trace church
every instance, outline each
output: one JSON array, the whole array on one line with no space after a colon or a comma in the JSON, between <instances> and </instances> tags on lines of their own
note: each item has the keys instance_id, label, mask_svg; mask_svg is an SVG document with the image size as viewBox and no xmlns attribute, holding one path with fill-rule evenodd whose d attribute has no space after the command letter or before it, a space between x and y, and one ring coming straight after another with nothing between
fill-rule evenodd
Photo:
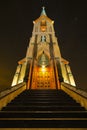
<instances>
[{"instance_id":1,"label":"church","mask_svg":"<svg viewBox=\"0 0 87 130\"><path fill-rule=\"evenodd\" d=\"M18 64L16 72L13 79L12 86L16 85L22 82L27 82L27 89L60 89L60 86L61 82L64 82L74 86L76 86L75 83L74 78L71 71L69 64L69 61L68 61L61 56L60 48L59 48L57 36L56 38L55 34L54 25L54 21L50 19L47 15L45 11L45 9L43 6L42 11L40 17L34 21L33 22L34 26L33 27L32 37L30 39L29 43L29 47L27 48L26 57L18 62Z\"/></svg>"},{"instance_id":2,"label":"church","mask_svg":"<svg viewBox=\"0 0 87 130\"><path fill-rule=\"evenodd\" d=\"M13 128L11 129L18 128L24 128L27 130L31 128L56 128L60 129L65 130L65 128L69 128L69 130L75 130L75 128L81 128L81 130L87 128L87 93L79 89L77 89L74 78L69 63L69 61L62 57L58 42L58 39L55 34L54 23L54 21L47 16L45 9L45 7L42 7L42 10L40 15L37 19L33 21L33 28L32 35L29 42L29 46L27 48L26 54L24 58L19 61L18 62L17 68L15 73L13 79L10 89L1 92L0 97L0 129L7 128Z\"/></svg>"}]
</instances>

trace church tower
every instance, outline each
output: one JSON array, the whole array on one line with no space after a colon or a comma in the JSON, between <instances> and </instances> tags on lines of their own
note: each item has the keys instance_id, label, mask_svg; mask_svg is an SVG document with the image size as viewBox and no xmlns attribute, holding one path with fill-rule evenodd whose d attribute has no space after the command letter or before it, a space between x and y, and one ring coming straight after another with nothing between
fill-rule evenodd
<instances>
[{"instance_id":1,"label":"church tower","mask_svg":"<svg viewBox=\"0 0 87 130\"><path fill-rule=\"evenodd\" d=\"M13 79L12 86L16 85L20 83L25 82L27 83L27 89L60 89L60 86L61 82L64 82L73 86L75 86L75 82L69 65L69 61L68 61L61 56L60 48L59 47L57 38L55 35L54 25L54 21L50 19L47 15L44 7L43 6L40 17L34 21L33 22L33 28L32 35L30 39L28 49L27 47L26 57L18 62L18 66L17 67L16 72Z\"/></svg>"}]
</instances>

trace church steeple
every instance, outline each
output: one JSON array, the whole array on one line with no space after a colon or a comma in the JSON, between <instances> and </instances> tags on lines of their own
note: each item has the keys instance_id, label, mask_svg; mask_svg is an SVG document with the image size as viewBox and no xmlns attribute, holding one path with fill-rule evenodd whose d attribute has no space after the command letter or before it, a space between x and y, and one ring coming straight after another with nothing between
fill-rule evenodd
<instances>
[{"instance_id":1,"label":"church steeple","mask_svg":"<svg viewBox=\"0 0 87 130\"><path fill-rule=\"evenodd\" d=\"M42 8L41 15L43 15L47 16L46 13L44 5Z\"/></svg>"}]
</instances>

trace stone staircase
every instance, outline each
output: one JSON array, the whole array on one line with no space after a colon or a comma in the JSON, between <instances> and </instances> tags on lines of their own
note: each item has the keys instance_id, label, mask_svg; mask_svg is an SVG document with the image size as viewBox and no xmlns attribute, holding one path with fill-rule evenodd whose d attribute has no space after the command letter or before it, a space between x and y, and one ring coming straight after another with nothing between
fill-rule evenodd
<instances>
[{"instance_id":1,"label":"stone staircase","mask_svg":"<svg viewBox=\"0 0 87 130\"><path fill-rule=\"evenodd\" d=\"M74 100L62 90L26 90L20 94L5 107L0 111L0 129L1 127L4 128L83 128L87 127L87 112L83 107L82 108L78 102L77 104L75 100Z\"/></svg>"}]
</instances>

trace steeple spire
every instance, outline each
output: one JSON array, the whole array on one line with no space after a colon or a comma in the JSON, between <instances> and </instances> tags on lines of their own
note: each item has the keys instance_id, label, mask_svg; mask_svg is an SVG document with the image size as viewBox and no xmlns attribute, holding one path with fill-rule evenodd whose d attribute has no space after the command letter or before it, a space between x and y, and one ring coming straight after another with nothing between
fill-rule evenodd
<instances>
[{"instance_id":1,"label":"steeple spire","mask_svg":"<svg viewBox=\"0 0 87 130\"><path fill-rule=\"evenodd\" d=\"M44 5L42 8L41 15L45 15L46 17L46 13Z\"/></svg>"}]
</instances>

